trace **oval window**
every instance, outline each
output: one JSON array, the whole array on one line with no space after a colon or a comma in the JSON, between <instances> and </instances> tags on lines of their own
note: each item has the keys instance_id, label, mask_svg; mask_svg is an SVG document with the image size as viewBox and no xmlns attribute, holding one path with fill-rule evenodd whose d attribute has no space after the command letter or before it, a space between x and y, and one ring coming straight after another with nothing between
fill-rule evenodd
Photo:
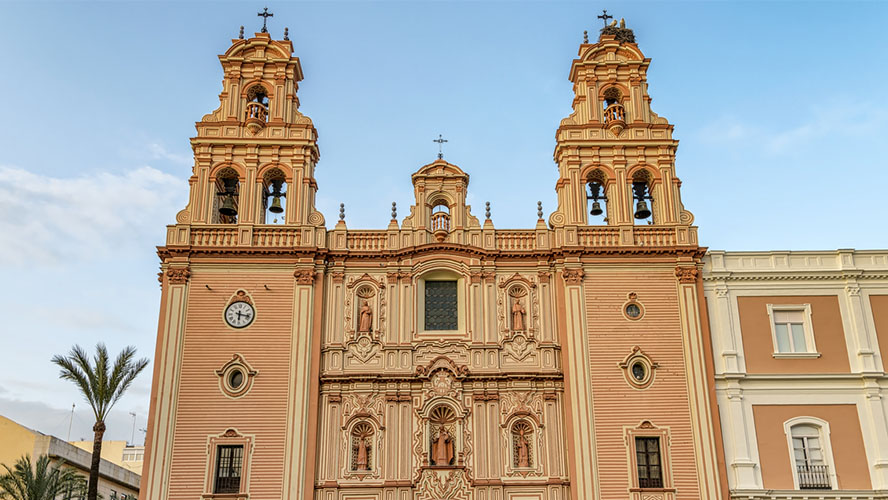
<instances>
[{"instance_id":1,"label":"oval window","mask_svg":"<svg viewBox=\"0 0 888 500\"><path fill-rule=\"evenodd\" d=\"M639 362L633 364L631 369L633 378L639 382L644 382L646 375L646 369L643 363Z\"/></svg>"},{"instance_id":2,"label":"oval window","mask_svg":"<svg viewBox=\"0 0 888 500\"><path fill-rule=\"evenodd\" d=\"M641 313L640 307L636 303L632 303L627 305L625 311L627 316L634 319L640 317Z\"/></svg>"},{"instance_id":3,"label":"oval window","mask_svg":"<svg viewBox=\"0 0 888 500\"><path fill-rule=\"evenodd\" d=\"M229 384L231 388L235 390L239 389L242 385L244 381L244 375L242 371L238 370L233 370L229 376Z\"/></svg>"}]
</instances>

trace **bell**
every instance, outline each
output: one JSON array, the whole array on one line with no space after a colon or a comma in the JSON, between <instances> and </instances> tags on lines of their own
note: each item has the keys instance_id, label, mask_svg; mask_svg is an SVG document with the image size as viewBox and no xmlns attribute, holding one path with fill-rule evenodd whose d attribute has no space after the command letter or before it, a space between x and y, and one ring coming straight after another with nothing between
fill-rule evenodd
<instances>
[{"instance_id":1,"label":"bell","mask_svg":"<svg viewBox=\"0 0 888 500\"><path fill-rule=\"evenodd\" d=\"M636 210L634 216L637 219L645 219L651 216L651 212L648 208L646 201L642 200L638 200L636 207Z\"/></svg>"},{"instance_id":2,"label":"bell","mask_svg":"<svg viewBox=\"0 0 888 500\"><path fill-rule=\"evenodd\" d=\"M603 211L598 201L594 201L592 205L592 208L590 212L591 215L596 216L603 214Z\"/></svg>"},{"instance_id":3,"label":"bell","mask_svg":"<svg viewBox=\"0 0 888 500\"><path fill-rule=\"evenodd\" d=\"M237 215L237 210L234 203L232 196L227 196L224 200L222 207L219 208L219 213L222 215L232 217Z\"/></svg>"},{"instance_id":4,"label":"bell","mask_svg":"<svg viewBox=\"0 0 888 500\"><path fill-rule=\"evenodd\" d=\"M268 209L270 213L279 214L285 212L281 204L281 196L274 196L271 206Z\"/></svg>"}]
</instances>

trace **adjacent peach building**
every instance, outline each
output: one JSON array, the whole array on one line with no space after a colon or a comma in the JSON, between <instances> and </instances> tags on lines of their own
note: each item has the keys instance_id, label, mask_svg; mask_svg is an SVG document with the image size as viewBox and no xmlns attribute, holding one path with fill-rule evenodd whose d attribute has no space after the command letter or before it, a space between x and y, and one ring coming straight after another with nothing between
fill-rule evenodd
<instances>
[{"instance_id":1,"label":"adjacent peach building","mask_svg":"<svg viewBox=\"0 0 888 500\"><path fill-rule=\"evenodd\" d=\"M349 228L344 207L333 225L315 208L319 156L316 127L299 110L298 85L304 74L289 40L275 40L267 33L236 39L222 56L223 87L218 108L198 121L189 199L160 248L162 297L141 499L489 500L596 499L669 500L727 498L707 324L701 315L703 250L691 214L682 204L671 124L651 110L646 75L649 64L628 29L612 25L595 43L582 42L568 74L574 88L573 111L556 130L557 208L547 215L531 201L524 204L530 216L525 229L497 229L488 211L466 205L470 174L441 158L411 170L414 195L406 211L379 215L388 224L376 229Z\"/></svg>"},{"instance_id":2,"label":"adjacent peach building","mask_svg":"<svg viewBox=\"0 0 888 500\"><path fill-rule=\"evenodd\" d=\"M716 388L727 462L728 480L733 497L748 499L863 499L888 498L888 376L885 365L888 348L888 251L836 251L710 252L705 261L703 280L713 344Z\"/></svg>"}]
</instances>

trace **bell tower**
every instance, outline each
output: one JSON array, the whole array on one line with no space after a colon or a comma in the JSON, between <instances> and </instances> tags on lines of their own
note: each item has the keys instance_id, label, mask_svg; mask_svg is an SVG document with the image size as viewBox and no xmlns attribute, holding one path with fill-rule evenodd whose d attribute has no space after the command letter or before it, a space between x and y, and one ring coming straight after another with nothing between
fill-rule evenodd
<instances>
[{"instance_id":1,"label":"bell tower","mask_svg":"<svg viewBox=\"0 0 888 500\"><path fill-rule=\"evenodd\" d=\"M573 60L569 75L574 91L573 112L561 122L556 134L554 157L559 169L559 177L556 185L558 208L548 219L552 227L592 225L632 226L637 224L682 227L677 237L685 243L696 244L696 237L691 227L693 215L683 207L680 196L680 182L675 173L675 153L679 142L672 137L673 125L652 111L647 85L647 70L650 63L636 44L633 31L621 20L604 27L597 43L589 43L587 35L579 48L578 58Z\"/></svg>"},{"instance_id":2,"label":"bell tower","mask_svg":"<svg viewBox=\"0 0 888 500\"><path fill-rule=\"evenodd\" d=\"M238 225L240 237L247 237L252 226L266 224L323 226L323 217L315 209L316 184L314 170L319 158L316 129L308 117L299 112L298 83L304 78L299 58L292 55L293 46L286 33L283 40L273 40L267 32L256 33L252 38L244 39L242 27L240 37L232 41L231 47L219 57L224 73L219 107L196 123L197 136L191 139L195 159L188 206L177 215L178 224L221 224Z\"/></svg>"}]
</instances>

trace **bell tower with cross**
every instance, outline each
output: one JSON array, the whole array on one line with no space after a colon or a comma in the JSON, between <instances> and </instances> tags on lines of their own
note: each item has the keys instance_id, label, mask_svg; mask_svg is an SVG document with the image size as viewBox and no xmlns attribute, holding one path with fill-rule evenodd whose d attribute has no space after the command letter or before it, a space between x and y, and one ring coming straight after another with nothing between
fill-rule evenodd
<instances>
[{"instance_id":1,"label":"bell tower with cross","mask_svg":"<svg viewBox=\"0 0 888 500\"><path fill-rule=\"evenodd\" d=\"M299 58L292 55L293 45L285 28L283 40L276 40L268 33L267 21L274 15L266 9L256 15L263 18L261 31L246 39L242 33L219 58L223 71L222 91L219 95L220 106L196 123L197 135L191 141L195 159L188 206L177 215L177 231L170 233L174 243L187 232L187 226L198 224L237 226L239 238L248 241L256 227L269 224L303 227L299 235L313 241L315 229L323 227L323 217L315 208L316 184L314 170L319 158L316 130L310 118L300 113L298 91L303 74Z\"/></svg>"},{"instance_id":2,"label":"bell tower with cross","mask_svg":"<svg viewBox=\"0 0 888 500\"><path fill-rule=\"evenodd\" d=\"M560 175L556 184L558 208L549 218L550 227L559 228L593 225L621 226L623 244L632 244L629 235L636 224L675 227L677 242L696 246L696 228L692 226L693 216L682 204L680 194L681 183L675 173L675 154L679 142L672 137L673 125L652 110L647 80L647 71L651 60L645 57L635 42L634 32L626 26L625 19L616 20L605 11L598 18L604 22L596 43L583 42L570 68L569 77L574 89L573 112L561 122L556 134L554 157Z\"/></svg>"}]
</instances>

